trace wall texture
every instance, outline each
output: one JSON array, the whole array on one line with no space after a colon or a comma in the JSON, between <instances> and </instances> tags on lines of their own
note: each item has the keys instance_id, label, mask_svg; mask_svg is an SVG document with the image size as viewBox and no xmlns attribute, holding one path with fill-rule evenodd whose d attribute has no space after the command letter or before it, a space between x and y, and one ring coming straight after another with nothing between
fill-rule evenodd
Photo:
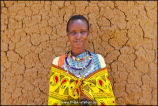
<instances>
[{"instance_id":1,"label":"wall texture","mask_svg":"<svg viewBox=\"0 0 158 106\"><path fill-rule=\"evenodd\" d=\"M90 35L87 42L87 48L92 52L98 53L102 55L106 62L110 79L116 99L116 104L157 104L157 30L157 5L156 1L129 1L131 2L123 1L101 1L91 2L57 1L53 2L47 1L19 1L21 2L13 1L1 1L2 12L1 19L1 104L35 104L39 105L48 103L49 74L51 65L53 58L65 53L70 48L70 44L66 35L66 24L71 15L77 14L81 14L87 17L90 23Z\"/></svg>"}]
</instances>

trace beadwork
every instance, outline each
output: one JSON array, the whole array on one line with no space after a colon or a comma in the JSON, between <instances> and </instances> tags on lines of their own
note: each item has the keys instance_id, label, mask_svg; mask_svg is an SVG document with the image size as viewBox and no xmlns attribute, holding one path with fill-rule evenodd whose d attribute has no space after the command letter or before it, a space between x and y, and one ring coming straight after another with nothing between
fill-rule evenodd
<instances>
[{"instance_id":1,"label":"beadwork","mask_svg":"<svg viewBox=\"0 0 158 106\"><path fill-rule=\"evenodd\" d=\"M80 68L71 67L68 63L67 59L69 52L70 54L70 49L66 54L65 57L65 61L67 66L72 69L77 70L82 70L87 69L87 67L91 64L92 60L92 56L90 52L87 50L88 54L90 55L89 59L90 59L89 63L85 66Z\"/></svg>"},{"instance_id":2,"label":"beadwork","mask_svg":"<svg viewBox=\"0 0 158 106\"><path fill-rule=\"evenodd\" d=\"M77 58L72 55L71 51L70 49L70 54L71 58L75 60L76 61L81 61L87 58L88 56L88 52L85 48L86 53L87 51L87 56L84 56L86 57L79 59L81 58Z\"/></svg>"}]
</instances>

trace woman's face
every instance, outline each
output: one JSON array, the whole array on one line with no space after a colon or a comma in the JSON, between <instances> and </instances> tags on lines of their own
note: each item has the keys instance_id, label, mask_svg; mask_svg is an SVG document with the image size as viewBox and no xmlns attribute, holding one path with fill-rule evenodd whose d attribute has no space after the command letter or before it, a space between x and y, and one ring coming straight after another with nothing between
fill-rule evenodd
<instances>
[{"instance_id":1,"label":"woman's face","mask_svg":"<svg viewBox=\"0 0 158 106\"><path fill-rule=\"evenodd\" d=\"M72 47L79 48L83 48L85 45L85 43L89 33L87 23L83 20L79 19L77 20L71 21L68 27L68 31L67 34L70 41Z\"/></svg>"}]
</instances>

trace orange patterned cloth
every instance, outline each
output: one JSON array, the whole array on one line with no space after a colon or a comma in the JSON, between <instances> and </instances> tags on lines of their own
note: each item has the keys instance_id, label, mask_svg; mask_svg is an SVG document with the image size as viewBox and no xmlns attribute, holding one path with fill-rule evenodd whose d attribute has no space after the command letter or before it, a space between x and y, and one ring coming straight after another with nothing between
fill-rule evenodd
<instances>
[{"instance_id":1,"label":"orange patterned cloth","mask_svg":"<svg viewBox=\"0 0 158 106\"><path fill-rule=\"evenodd\" d=\"M108 77L107 68L102 68L88 75L86 78L82 77L80 79L74 75L70 73L67 73L67 71L60 67L55 65L52 65L50 75L49 88L49 92L48 105L71 105L76 104L80 105L82 103L83 105L86 101L82 101L81 102L82 98L86 98L86 100L88 100L88 104L91 105L115 105L115 99L111 85L111 84Z\"/></svg>"}]
</instances>

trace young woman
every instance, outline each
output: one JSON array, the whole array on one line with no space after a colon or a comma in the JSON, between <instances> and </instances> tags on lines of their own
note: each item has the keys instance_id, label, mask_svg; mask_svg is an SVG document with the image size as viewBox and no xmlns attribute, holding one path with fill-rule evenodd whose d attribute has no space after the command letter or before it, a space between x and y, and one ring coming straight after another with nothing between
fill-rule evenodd
<instances>
[{"instance_id":1,"label":"young woman","mask_svg":"<svg viewBox=\"0 0 158 106\"><path fill-rule=\"evenodd\" d=\"M54 58L52 64L50 76L49 91L48 105L68 105L72 104L79 105L115 105L115 99L110 82L109 80L105 62L104 63L104 59L100 54L96 54L89 51L85 48L85 43L89 34L89 23L87 19L84 16L80 15L73 15L69 20L67 24L67 37L68 37L71 44L71 48L68 52L61 56Z\"/></svg>"}]
</instances>

